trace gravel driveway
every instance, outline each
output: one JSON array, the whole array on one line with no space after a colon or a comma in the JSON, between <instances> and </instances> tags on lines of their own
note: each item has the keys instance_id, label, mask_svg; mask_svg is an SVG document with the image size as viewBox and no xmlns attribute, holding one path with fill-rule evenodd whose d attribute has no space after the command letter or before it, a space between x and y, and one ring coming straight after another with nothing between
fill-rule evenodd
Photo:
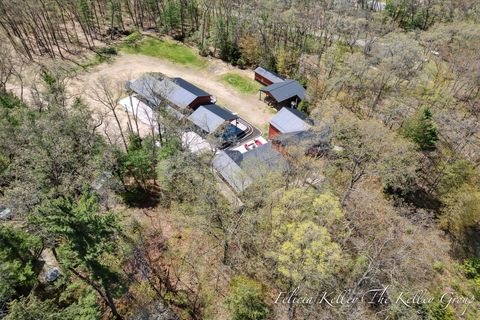
<instances>
[{"instance_id":1,"label":"gravel driveway","mask_svg":"<svg viewBox=\"0 0 480 320\"><path fill-rule=\"evenodd\" d=\"M243 118L262 131L273 115L272 111L263 102L259 100L257 94L248 95L239 93L232 88L228 87L220 82L221 75L227 72L237 72L243 75L253 78L253 71L249 70L239 70L228 65L218 60L214 59L210 61L207 68L199 70L198 69L180 65L162 59L140 55L121 54L111 62L102 64L78 76L76 80L72 81L69 86L74 93L88 92L91 85L99 78L103 76L113 81L123 82L129 79L135 78L146 72L160 72L171 77L180 77L192 83L216 97L217 104L221 105L238 114ZM91 106L101 108L95 101L88 101Z\"/></svg>"}]
</instances>

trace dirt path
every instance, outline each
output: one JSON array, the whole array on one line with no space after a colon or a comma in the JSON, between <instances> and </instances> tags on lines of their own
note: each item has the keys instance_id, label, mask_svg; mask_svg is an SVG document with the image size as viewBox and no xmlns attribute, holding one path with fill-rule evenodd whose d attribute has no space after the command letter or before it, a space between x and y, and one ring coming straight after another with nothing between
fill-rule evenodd
<instances>
[{"instance_id":1,"label":"dirt path","mask_svg":"<svg viewBox=\"0 0 480 320\"><path fill-rule=\"evenodd\" d=\"M247 95L239 93L232 88L225 86L220 80L221 75L227 72L235 72L253 78L253 71L249 70L239 70L215 59L210 61L207 68L201 70L176 64L162 59L140 55L122 54L111 62L100 65L79 76L76 80L71 82L69 86L75 94L80 94L88 91L97 78L104 77L116 82L123 82L129 79L135 78L146 72L160 72L171 77L180 77L194 84L213 95L217 98L217 103L235 112L262 131L273 115L271 109L258 99L258 94ZM93 101L88 101L92 106L101 108L98 104Z\"/></svg>"}]
</instances>

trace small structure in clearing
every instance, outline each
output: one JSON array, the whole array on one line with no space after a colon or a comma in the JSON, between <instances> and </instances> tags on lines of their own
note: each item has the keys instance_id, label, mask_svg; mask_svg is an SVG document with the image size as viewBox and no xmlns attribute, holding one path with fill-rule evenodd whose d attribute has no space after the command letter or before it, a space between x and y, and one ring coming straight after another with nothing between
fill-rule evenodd
<instances>
[{"instance_id":1,"label":"small structure in clearing","mask_svg":"<svg viewBox=\"0 0 480 320\"><path fill-rule=\"evenodd\" d=\"M233 114L232 112L215 104L200 105L197 110L191 114L188 118L191 121L198 127L200 128L208 134L213 133L219 128L226 122L232 121L238 119L238 115Z\"/></svg>"},{"instance_id":2,"label":"small structure in clearing","mask_svg":"<svg viewBox=\"0 0 480 320\"><path fill-rule=\"evenodd\" d=\"M195 110L199 105L211 103L212 96L208 93L181 78L169 78L157 73L148 73L132 81L127 81L127 89L135 92L138 96L152 107L157 107L164 101L180 110Z\"/></svg>"},{"instance_id":3,"label":"small structure in clearing","mask_svg":"<svg viewBox=\"0 0 480 320\"><path fill-rule=\"evenodd\" d=\"M267 95L266 99L267 103L273 106L277 109L279 109L283 107L294 106L298 105L300 101L305 100L305 89L298 81L294 80L285 80L285 81L277 83L272 84L266 87L260 89L260 100L262 91Z\"/></svg>"},{"instance_id":4,"label":"small structure in clearing","mask_svg":"<svg viewBox=\"0 0 480 320\"><path fill-rule=\"evenodd\" d=\"M295 132L300 131L304 131L309 129L312 123L307 115L295 109L291 108L283 107L270 121L268 138L271 139L280 134Z\"/></svg>"},{"instance_id":5,"label":"small structure in clearing","mask_svg":"<svg viewBox=\"0 0 480 320\"><path fill-rule=\"evenodd\" d=\"M255 80L266 86L276 83L279 83L285 81L285 79L279 75L273 72L267 70L261 67L258 67L254 70L255 74Z\"/></svg>"}]
</instances>

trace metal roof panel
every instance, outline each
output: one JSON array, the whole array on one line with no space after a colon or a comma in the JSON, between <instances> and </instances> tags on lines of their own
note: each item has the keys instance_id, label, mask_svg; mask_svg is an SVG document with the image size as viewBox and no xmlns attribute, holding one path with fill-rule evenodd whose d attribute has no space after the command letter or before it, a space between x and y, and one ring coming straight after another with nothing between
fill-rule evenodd
<instances>
[{"instance_id":1,"label":"metal roof panel","mask_svg":"<svg viewBox=\"0 0 480 320\"><path fill-rule=\"evenodd\" d=\"M300 131L308 130L310 126L305 120L308 116L295 109L283 107L269 122L282 133L286 133Z\"/></svg>"},{"instance_id":2,"label":"metal roof panel","mask_svg":"<svg viewBox=\"0 0 480 320\"><path fill-rule=\"evenodd\" d=\"M181 108L187 108L196 98L204 96L210 96L208 93L181 78L174 78L172 79L155 76L151 73L147 73L135 80L128 82L128 88L141 95L152 105L157 106L161 103L163 98Z\"/></svg>"},{"instance_id":3,"label":"metal roof panel","mask_svg":"<svg viewBox=\"0 0 480 320\"><path fill-rule=\"evenodd\" d=\"M275 83L269 86L260 89L260 91L270 93L274 97L277 102L281 102L296 96L302 100L304 100L305 96L305 89L301 86L299 82L295 80L286 80L280 83Z\"/></svg>"},{"instance_id":4,"label":"metal roof panel","mask_svg":"<svg viewBox=\"0 0 480 320\"><path fill-rule=\"evenodd\" d=\"M238 117L226 109L214 104L208 105L202 105L194 112L187 118L203 130L208 133L212 133L218 129L224 122L236 119Z\"/></svg>"},{"instance_id":5,"label":"metal roof panel","mask_svg":"<svg viewBox=\"0 0 480 320\"><path fill-rule=\"evenodd\" d=\"M240 192L244 191L252 182L251 178L241 169L239 165L228 156L224 151L220 151L220 152L216 154L212 162L213 165L216 170L235 191Z\"/></svg>"},{"instance_id":6,"label":"metal roof panel","mask_svg":"<svg viewBox=\"0 0 480 320\"><path fill-rule=\"evenodd\" d=\"M273 83L279 83L285 81L285 79L279 75L271 71L265 69L261 67L257 67L254 72L258 74L267 79Z\"/></svg>"}]
</instances>

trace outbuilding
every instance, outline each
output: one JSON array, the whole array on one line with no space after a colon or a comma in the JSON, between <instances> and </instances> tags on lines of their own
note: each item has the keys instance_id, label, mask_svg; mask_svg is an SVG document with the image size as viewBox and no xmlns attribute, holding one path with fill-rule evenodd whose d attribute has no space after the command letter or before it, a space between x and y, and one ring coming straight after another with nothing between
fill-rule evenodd
<instances>
[{"instance_id":1,"label":"outbuilding","mask_svg":"<svg viewBox=\"0 0 480 320\"><path fill-rule=\"evenodd\" d=\"M305 89L298 81L294 80L285 80L285 81L277 83L272 84L266 87L260 89L260 100L262 92L266 94L266 98L265 99L267 103L273 106L277 109L284 107L292 107L298 105L301 101L305 99Z\"/></svg>"},{"instance_id":2,"label":"outbuilding","mask_svg":"<svg viewBox=\"0 0 480 320\"><path fill-rule=\"evenodd\" d=\"M215 104L200 105L197 110L191 114L188 118L191 122L208 134L214 133L218 129L223 125L232 121L238 119L238 115L233 114L232 112Z\"/></svg>"},{"instance_id":3,"label":"outbuilding","mask_svg":"<svg viewBox=\"0 0 480 320\"><path fill-rule=\"evenodd\" d=\"M214 98L210 94L185 80L177 77L178 78L173 78L169 81L173 82L175 88L172 91L168 96L171 100L175 102L179 107L188 108L194 110L201 105L210 104Z\"/></svg>"},{"instance_id":4,"label":"outbuilding","mask_svg":"<svg viewBox=\"0 0 480 320\"><path fill-rule=\"evenodd\" d=\"M285 81L285 79L276 73L273 72L265 69L261 67L258 67L254 70L255 74L255 80L266 86L276 83L279 83Z\"/></svg>"},{"instance_id":5,"label":"outbuilding","mask_svg":"<svg viewBox=\"0 0 480 320\"><path fill-rule=\"evenodd\" d=\"M309 129L312 123L308 116L302 112L298 110L292 108L284 107L270 120L269 131L268 137L270 140L280 134L302 131L305 131Z\"/></svg>"},{"instance_id":6,"label":"outbuilding","mask_svg":"<svg viewBox=\"0 0 480 320\"><path fill-rule=\"evenodd\" d=\"M127 82L127 89L134 92L143 100L152 107L158 107L163 101L181 111L195 110L199 105L212 103L211 102L213 98L210 94L181 78L169 78L157 73L146 73L137 79Z\"/></svg>"}]
</instances>

